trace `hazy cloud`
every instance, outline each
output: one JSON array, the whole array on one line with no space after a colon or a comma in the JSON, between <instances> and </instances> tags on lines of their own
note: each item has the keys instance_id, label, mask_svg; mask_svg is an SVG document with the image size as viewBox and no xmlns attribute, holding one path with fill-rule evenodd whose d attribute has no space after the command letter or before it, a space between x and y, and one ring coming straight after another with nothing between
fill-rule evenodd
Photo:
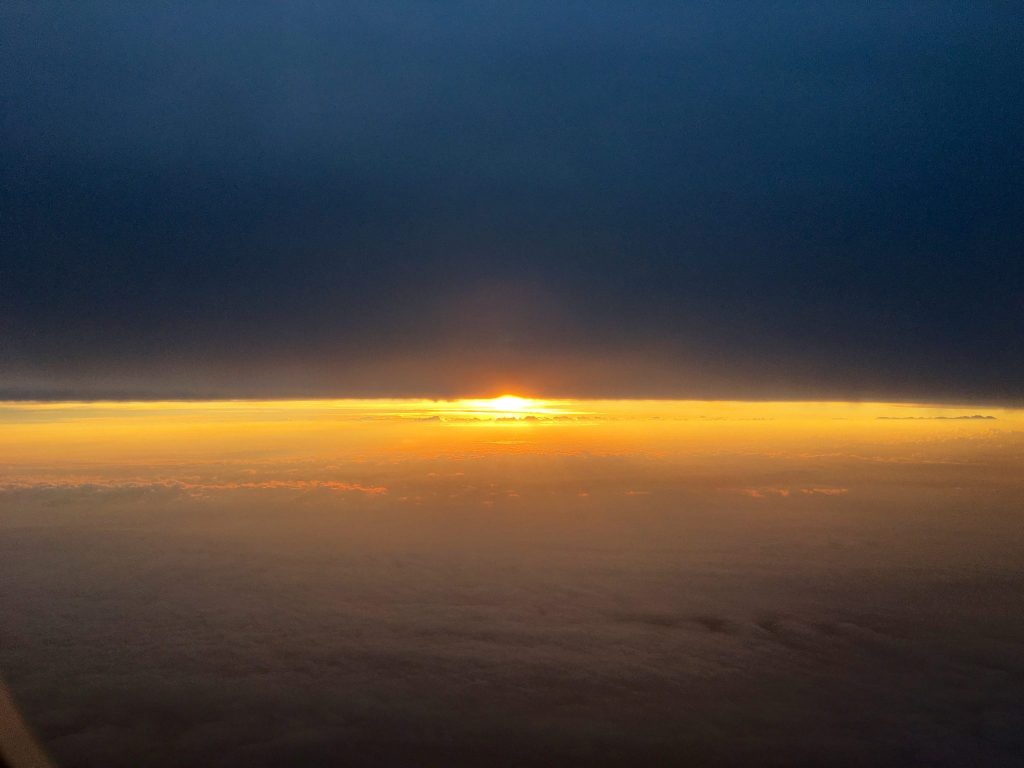
<instances>
[{"instance_id":1,"label":"hazy cloud","mask_svg":"<svg viewBox=\"0 0 1024 768\"><path fill-rule=\"evenodd\" d=\"M61 766L143 768L180 766L517 765L615 766L699 762L706 765L899 766L1015 765L1021 753L1024 680L1019 473L1008 472L1021 438L1010 432L969 441L924 439L897 447L914 461L872 461L839 452L801 458L821 437L787 455L728 452L707 444L699 455L567 455L511 452L457 457L336 456L333 441L321 463L263 456L249 462L111 467L93 477L23 472L0 493L0 666L27 717Z\"/></svg>"}]
</instances>

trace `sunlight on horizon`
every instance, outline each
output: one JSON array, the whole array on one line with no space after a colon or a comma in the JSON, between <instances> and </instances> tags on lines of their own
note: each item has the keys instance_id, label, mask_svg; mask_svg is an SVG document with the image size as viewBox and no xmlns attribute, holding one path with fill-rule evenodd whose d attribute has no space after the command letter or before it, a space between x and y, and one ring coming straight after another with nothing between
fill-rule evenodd
<instances>
[{"instance_id":1,"label":"sunlight on horizon","mask_svg":"<svg viewBox=\"0 0 1024 768\"><path fill-rule=\"evenodd\" d=\"M69 473L74 468L103 467L104 471L163 463L196 462L201 473L225 463L258 462L264 475L268 463L301 458L316 465L376 458L488 455L655 455L671 457L829 453L874 455L914 449L925 454L936 445L961 446L992 440L1015 440L1024 430L1024 410L924 404L586 400L544 399L505 394L492 399L436 400L344 400L55 403L0 402L0 459L10 476Z\"/></svg>"}]
</instances>

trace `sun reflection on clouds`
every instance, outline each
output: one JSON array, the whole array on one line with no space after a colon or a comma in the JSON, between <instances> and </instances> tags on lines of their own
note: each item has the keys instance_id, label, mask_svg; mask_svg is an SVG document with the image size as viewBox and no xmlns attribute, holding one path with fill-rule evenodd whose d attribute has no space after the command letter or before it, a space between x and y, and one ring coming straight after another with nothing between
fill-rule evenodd
<instances>
[{"instance_id":1,"label":"sun reflection on clouds","mask_svg":"<svg viewBox=\"0 0 1024 768\"><path fill-rule=\"evenodd\" d=\"M536 420L561 416L577 415L579 411L574 411L568 408L566 402L527 398L508 394L490 399L469 399L454 401L450 404L453 408L447 412L454 415L492 421L511 420Z\"/></svg>"},{"instance_id":2,"label":"sun reflection on clouds","mask_svg":"<svg viewBox=\"0 0 1024 768\"><path fill-rule=\"evenodd\" d=\"M353 400L46 403L0 402L0 464L29 470L113 462L122 466L172 466L183 461L224 462L243 460L255 466L297 457L331 466L353 461L394 461L411 456L449 456L499 452L553 455L587 454L680 457L738 455L769 457L872 456L891 462L953 461L968 445L1024 433L1024 410L954 406L915 406L916 420L882 418L906 412L906 405L877 403L809 403L567 400L504 394L496 397L453 400ZM946 453L927 450L934 441L951 448Z\"/></svg>"}]
</instances>

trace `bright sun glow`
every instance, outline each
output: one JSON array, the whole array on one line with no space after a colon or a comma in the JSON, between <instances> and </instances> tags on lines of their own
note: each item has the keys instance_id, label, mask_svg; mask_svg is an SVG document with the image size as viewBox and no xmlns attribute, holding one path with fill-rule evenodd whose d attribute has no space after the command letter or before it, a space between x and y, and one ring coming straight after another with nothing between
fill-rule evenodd
<instances>
[{"instance_id":1,"label":"bright sun glow","mask_svg":"<svg viewBox=\"0 0 1024 768\"><path fill-rule=\"evenodd\" d=\"M494 410L505 412L524 412L532 410L537 406L542 404L538 401L519 397L513 395L504 395L488 401L484 401L484 405Z\"/></svg>"},{"instance_id":2,"label":"bright sun glow","mask_svg":"<svg viewBox=\"0 0 1024 768\"><path fill-rule=\"evenodd\" d=\"M483 419L519 419L529 417L551 416L563 413L562 409L557 407L555 402L540 399L528 398L507 394L489 399L478 399L460 400L453 403L457 408Z\"/></svg>"},{"instance_id":3,"label":"bright sun glow","mask_svg":"<svg viewBox=\"0 0 1024 768\"><path fill-rule=\"evenodd\" d=\"M440 407L446 417L465 417L477 421L518 421L550 418L571 413L562 407L564 401L552 401L507 394L487 399L464 399L450 402Z\"/></svg>"}]
</instances>

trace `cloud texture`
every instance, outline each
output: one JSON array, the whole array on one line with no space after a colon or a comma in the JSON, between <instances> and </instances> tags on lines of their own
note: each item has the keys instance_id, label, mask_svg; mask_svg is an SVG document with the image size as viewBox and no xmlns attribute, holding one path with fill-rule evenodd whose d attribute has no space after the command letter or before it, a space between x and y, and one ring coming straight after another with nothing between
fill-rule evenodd
<instances>
[{"instance_id":1,"label":"cloud texture","mask_svg":"<svg viewBox=\"0 0 1024 768\"><path fill-rule=\"evenodd\" d=\"M600 424L471 426L414 421L386 449L354 444L358 421L332 427L303 421L305 456L248 433L231 458L157 461L162 445L127 452L125 463L70 461L33 469L31 451L3 459L8 479L0 491L0 669L58 765L151 768L178 766L638 765L795 766L1015 765L1024 747L1018 725L1024 717L1024 582L1021 575L1021 434L1006 412L997 421L864 421L874 437L853 441L851 429L823 419L818 430L754 445L749 434L775 435L771 420L700 421L701 440L659 444L647 420L642 445L626 450L636 424L614 422L622 440L571 452L541 438L544 431L573 430L581 444ZM427 433L461 440L437 454L409 449Z\"/></svg>"}]
</instances>

